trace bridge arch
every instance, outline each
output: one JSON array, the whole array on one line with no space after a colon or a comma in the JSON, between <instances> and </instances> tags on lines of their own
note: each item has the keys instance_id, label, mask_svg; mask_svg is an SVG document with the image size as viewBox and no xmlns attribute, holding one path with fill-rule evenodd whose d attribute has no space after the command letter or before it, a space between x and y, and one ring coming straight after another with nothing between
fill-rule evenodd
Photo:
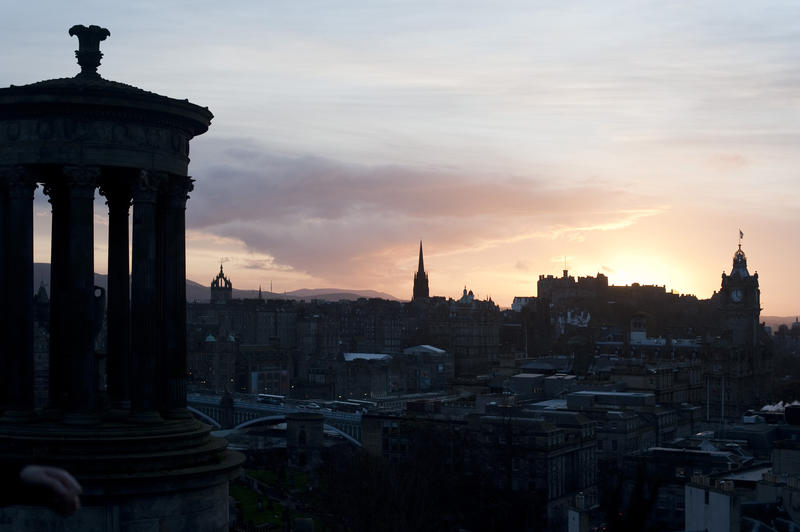
<instances>
[{"instance_id":1,"label":"bridge arch","mask_svg":"<svg viewBox=\"0 0 800 532\"><path fill-rule=\"evenodd\" d=\"M271 416L265 416L253 419L240 423L231 430L237 430L245 428L250 426L268 421L286 421L286 415L273 415Z\"/></svg>"},{"instance_id":2,"label":"bridge arch","mask_svg":"<svg viewBox=\"0 0 800 532\"><path fill-rule=\"evenodd\" d=\"M286 421L286 415L274 415L272 416L266 416L249 420L241 423L231 430L237 430L268 421ZM323 428L328 429L344 437L345 439L359 447L361 447L362 443L345 432L338 428L327 423L323 423Z\"/></svg>"},{"instance_id":3,"label":"bridge arch","mask_svg":"<svg viewBox=\"0 0 800 532\"><path fill-rule=\"evenodd\" d=\"M220 423L208 415L197 409L191 406L187 406L187 410L205 422L211 425L217 429L221 429Z\"/></svg>"},{"instance_id":4,"label":"bridge arch","mask_svg":"<svg viewBox=\"0 0 800 532\"><path fill-rule=\"evenodd\" d=\"M323 427L331 430L342 436L347 440L359 447L362 447L362 443L345 432L338 428L328 424L324 422Z\"/></svg>"}]
</instances>

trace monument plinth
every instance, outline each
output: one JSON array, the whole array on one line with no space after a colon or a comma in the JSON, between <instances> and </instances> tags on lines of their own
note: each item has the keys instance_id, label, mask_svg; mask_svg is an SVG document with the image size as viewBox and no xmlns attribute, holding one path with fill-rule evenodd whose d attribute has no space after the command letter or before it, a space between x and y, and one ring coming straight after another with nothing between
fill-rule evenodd
<instances>
[{"instance_id":1,"label":"monument plinth","mask_svg":"<svg viewBox=\"0 0 800 532\"><path fill-rule=\"evenodd\" d=\"M225 441L211 436L209 427L193 419L186 408L185 207L194 182L188 175L190 139L207 131L213 116L209 109L104 79L96 72L102 56L98 45L111 34L103 27L77 25L68 31L80 39L76 55L82 71L73 78L56 79L0 89L0 309L8 319L0 320L2 383L0 430L0 457L19 464L42 463L66 467L84 485L83 510L65 521L43 510L14 507L0 510L0 520L16 529L47 530L57 520L58 530L228 530L228 481L242 462L241 455L226 450ZM50 303L49 404L44 410L33 409L33 191L41 185L52 206ZM100 375L93 341L103 316L93 282L94 260L94 197L97 190L107 199L109 217L107 318L108 350L105 375ZM132 205L132 242L127 241Z\"/></svg>"}]
</instances>

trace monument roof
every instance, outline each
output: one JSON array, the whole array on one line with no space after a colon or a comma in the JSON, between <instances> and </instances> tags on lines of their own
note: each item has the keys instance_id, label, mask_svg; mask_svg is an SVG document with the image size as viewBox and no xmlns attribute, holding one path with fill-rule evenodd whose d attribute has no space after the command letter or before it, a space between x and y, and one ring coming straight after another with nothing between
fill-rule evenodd
<instances>
[{"instance_id":1,"label":"monument roof","mask_svg":"<svg viewBox=\"0 0 800 532\"><path fill-rule=\"evenodd\" d=\"M206 132L213 115L208 109L191 103L187 100L179 100L147 91L131 85L102 78L96 71L103 54L99 51L99 43L111 34L107 30L96 26L73 26L70 30L70 35L77 35L80 41L79 48L75 53L82 70L75 77L50 79L23 85L12 85L0 89L0 118L12 118L29 115L33 112L38 115L48 114L53 106L77 106L74 111L86 114L92 108L106 112L134 110L167 115L172 123L177 117L193 136Z\"/></svg>"},{"instance_id":2,"label":"monument roof","mask_svg":"<svg viewBox=\"0 0 800 532\"><path fill-rule=\"evenodd\" d=\"M101 106L108 108L135 108L174 115L178 114L191 123L191 132L194 137L206 132L213 115L208 109L191 103L187 100L179 100L151 92L126 84L101 78L76 78L59 78L41 81L25 85L12 85L6 88L0 88L0 113L6 116L24 112L24 107L58 104L62 105Z\"/></svg>"}]
</instances>

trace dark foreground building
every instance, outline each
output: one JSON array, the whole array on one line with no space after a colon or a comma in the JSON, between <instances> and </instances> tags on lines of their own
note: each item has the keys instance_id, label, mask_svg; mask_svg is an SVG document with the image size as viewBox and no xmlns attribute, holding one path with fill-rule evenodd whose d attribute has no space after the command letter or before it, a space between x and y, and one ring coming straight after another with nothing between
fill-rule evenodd
<instances>
[{"instance_id":1,"label":"dark foreground building","mask_svg":"<svg viewBox=\"0 0 800 532\"><path fill-rule=\"evenodd\" d=\"M228 480L237 472L242 456L226 451L226 442L211 436L209 427L194 420L186 408L185 205L193 181L187 176L190 139L207 131L212 115L208 109L101 78L96 72L100 62L99 43L111 34L105 28L74 26L69 33L79 37L78 61L82 69L78 76L0 89L0 275L1 337L0 354L3 384L0 453L2 460L17 464L51 464L69 469L84 486L83 509L68 520L34 507L8 507L0 510L0 522L10 530L228 530ZM34 409L33 338L33 191L41 184L52 206L51 289L48 403L45 409ZM103 318L102 289L93 286L93 202L96 189L106 197L109 210L108 354L103 375L93 343ZM133 205L130 294L128 290L129 207Z\"/></svg>"}]
</instances>

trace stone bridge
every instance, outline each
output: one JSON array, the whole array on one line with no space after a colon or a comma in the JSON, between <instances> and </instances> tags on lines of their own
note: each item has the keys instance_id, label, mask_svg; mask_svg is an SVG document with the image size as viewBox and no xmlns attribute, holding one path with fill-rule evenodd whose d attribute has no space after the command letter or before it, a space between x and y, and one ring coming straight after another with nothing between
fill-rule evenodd
<instances>
[{"instance_id":1,"label":"stone bridge","mask_svg":"<svg viewBox=\"0 0 800 532\"><path fill-rule=\"evenodd\" d=\"M287 413L298 412L312 412L321 413L325 419L325 427L333 430L341 434L346 438L357 445L361 446L361 413L332 412L326 410L302 408L298 405L273 405L242 399L235 399L226 401L224 397L210 395L188 394L187 399L189 410L205 422L219 429L240 429L263 422L276 421L285 418Z\"/></svg>"}]
</instances>

